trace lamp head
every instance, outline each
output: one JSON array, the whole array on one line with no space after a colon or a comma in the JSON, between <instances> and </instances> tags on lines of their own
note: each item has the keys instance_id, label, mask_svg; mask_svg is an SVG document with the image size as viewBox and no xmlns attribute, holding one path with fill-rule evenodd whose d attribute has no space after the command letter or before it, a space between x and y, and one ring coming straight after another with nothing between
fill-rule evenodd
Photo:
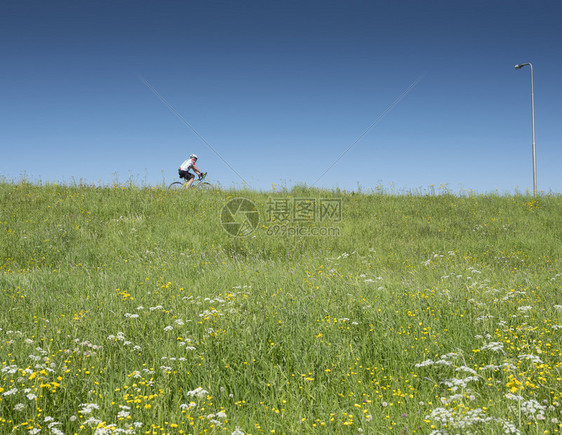
<instances>
[{"instance_id":1,"label":"lamp head","mask_svg":"<svg viewBox=\"0 0 562 435\"><path fill-rule=\"evenodd\" d=\"M518 70L527 65L529 65L529 63L525 63L521 64L515 65L515 69Z\"/></svg>"}]
</instances>

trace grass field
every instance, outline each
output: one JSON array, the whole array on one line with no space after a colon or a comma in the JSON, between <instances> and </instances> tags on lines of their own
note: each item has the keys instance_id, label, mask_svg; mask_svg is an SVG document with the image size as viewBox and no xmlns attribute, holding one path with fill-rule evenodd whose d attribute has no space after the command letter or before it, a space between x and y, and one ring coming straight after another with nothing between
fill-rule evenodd
<instances>
[{"instance_id":1,"label":"grass field","mask_svg":"<svg viewBox=\"0 0 562 435\"><path fill-rule=\"evenodd\" d=\"M455 433L558 433L562 422L562 196L425 195L357 194L301 188L281 192L223 191L216 192L184 191L116 186L103 188L2 182L0 190L0 433L148 433L152 434L201 433L253 434L264 433L402 434ZM321 200L341 201L341 220L310 215L298 228L319 230L320 235L290 235L273 220L282 205L295 208L305 198L307 206L321 207ZM260 216L259 226L246 237L233 237L221 226L222 207L235 196L254 201Z\"/></svg>"}]
</instances>

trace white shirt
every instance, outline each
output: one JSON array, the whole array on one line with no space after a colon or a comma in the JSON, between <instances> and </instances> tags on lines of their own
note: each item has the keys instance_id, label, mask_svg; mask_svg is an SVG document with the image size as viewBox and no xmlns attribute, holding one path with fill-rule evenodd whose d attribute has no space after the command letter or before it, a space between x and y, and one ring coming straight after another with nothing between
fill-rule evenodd
<instances>
[{"instance_id":1,"label":"white shirt","mask_svg":"<svg viewBox=\"0 0 562 435\"><path fill-rule=\"evenodd\" d=\"M194 164L194 162L192 159L188 159L181 164L180 169L180 170L185 171L189 171L189 169L193 168Z\"/></svg>"}]
</instances>

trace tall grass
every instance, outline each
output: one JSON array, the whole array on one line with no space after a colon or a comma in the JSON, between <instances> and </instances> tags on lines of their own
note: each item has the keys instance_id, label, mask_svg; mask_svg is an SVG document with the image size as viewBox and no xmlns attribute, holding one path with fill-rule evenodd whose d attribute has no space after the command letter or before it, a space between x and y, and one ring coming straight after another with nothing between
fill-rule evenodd
<instances>
[{"instance_id":1,"label":"tall grass","mask_svg":"<svg viewBox=\"0 0 562 435\"><path fill-rule=\"evenodd\" d=\"M262 433L423 433L557 433L561 408L562 251L561 196L398 195L331 192L300 187L284 192L223 191L219 192L181 191L148 188L39 185L0 183L0 433ZM269 236L265 213L269 198L303 198L341 198L343 215L337 226L340 236ZM261 214L260 226L249 237L233 237L220 226L221 207L235 196L253 200Z\"/></svg>"}]
</instances>

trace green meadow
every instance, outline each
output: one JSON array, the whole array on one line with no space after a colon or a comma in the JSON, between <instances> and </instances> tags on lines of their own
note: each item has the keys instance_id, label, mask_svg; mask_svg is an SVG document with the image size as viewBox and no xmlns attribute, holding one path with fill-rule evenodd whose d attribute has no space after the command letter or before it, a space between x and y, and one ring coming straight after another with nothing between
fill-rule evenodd
<instances>
[{"instance_id":1,"label":"green meadow","mask_svg":"<svg viewBox=\"0 0 562 435\"><path fill-rule=\"evenodd\" d=\"M434 193L404 194L325 191L304 188L267 192L244 190L199 191L127 186L99 187L1 182L0 193L0 433L35 434L113 433L158 434L390 434L534 434L559 433L562 423L562 196L492 195ZM236 197L254 202L260 222L238 238L223 229L225 205ZM247 224L238 213L231 221Z\"/></svg>"}]
</instances>

